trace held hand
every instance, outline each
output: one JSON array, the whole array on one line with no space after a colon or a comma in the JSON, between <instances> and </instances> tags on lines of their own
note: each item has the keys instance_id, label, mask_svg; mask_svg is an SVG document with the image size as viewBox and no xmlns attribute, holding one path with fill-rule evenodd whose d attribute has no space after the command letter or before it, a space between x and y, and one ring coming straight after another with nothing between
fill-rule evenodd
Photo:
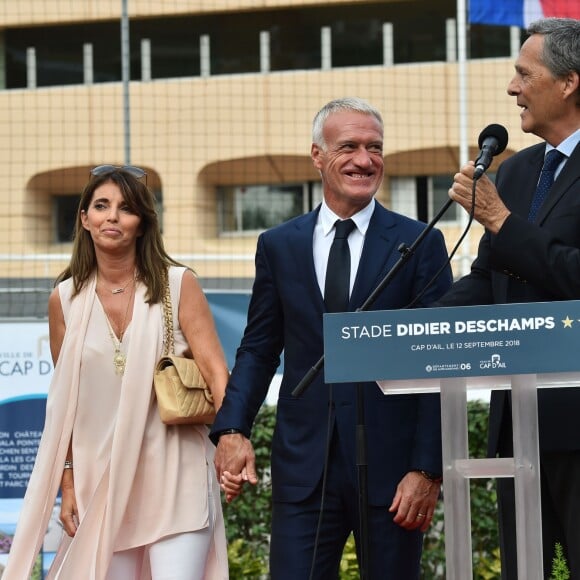
<instances>
[{"instance_id":1,"label":"held hand","mask_svg":"<svg viewBox=\"0 0 580 580\"><path fill-rule=\"evenodd\" d=\"M231 499L240 494L243 483L249 483L253 485L257 484L257 478L255 466L255 456L252 444L244 435L236 433L222 435L219 440L216 450L214 462L216 470L216 474L222 488L226 493L226 500L228 497L228 493L232 495ZM231 479L235 476L239 476L239 481L240 489L236 492L237 479ZM226 472L228 473L228 477L223 478Z\"/></svg>"},{"instance_id":2,"label":"held hand","mask_svg":"<svg viewBox=\"0 0 580 580\"><path fill-rule=\"evenodd\" d=\"M66 533L71 537L75 536L79 524L78 513L74 488L74 482L72 474L72 470L67 470L63 475L61 486L62 499L61 503L60 520Z\"/></svg>"},{"instance_id":3,"label":"held hand","mask_svg":"<svg viewBox=\"0 0 580 580\"><path fill-rule=\"evenodd\" d=\"M224 471L221 476L220 483L220 487L225 495L226 502L229 503L241 494L243 488L245 473L245 469L240 474L234 475L227 471Z\"/></svg>"},{"instance_id":4,"label":"held hand","mask_svg":"<svg viewBox=\"0 0 580 580\"><path fill-rule=\"evenodd\" d=\"M393 521L405 529L410 530L418 529L422 532L426 531L431 523L440 490L440 483L427 480L420 472L412 471L407 473L399 483L389 512L395 513Z\"/></svg>"},{"instance_id":5,"label":"held hand","mask_svg":"<svg viewBox=\"0 0 580 580\"><path fill-rule=\"evenodd\" d=\"M499 196L497 189L485 174L478 180L476 188L474 218L493 234L497 234L510 213ZM472 161L462 167L459 173L455 173L453 186L449 189L449 197L461 205L469 214L472 206L472 192L474 168L474 164Z\"/></svg>"}]
</instances>

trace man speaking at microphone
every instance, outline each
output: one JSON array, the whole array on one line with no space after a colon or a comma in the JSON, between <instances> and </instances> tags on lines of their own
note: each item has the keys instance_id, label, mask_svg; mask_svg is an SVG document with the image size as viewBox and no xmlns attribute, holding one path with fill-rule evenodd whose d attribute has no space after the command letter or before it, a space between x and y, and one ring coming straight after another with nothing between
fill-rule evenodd
<instances>
[{"instance_id":1,"label":"man speaking at microphone","mask_svg":"<svg viewBox=\"0 0 580 580\"><path fill-rule=\"evenodd\" d=\"M549 18L531 24L515 65L515 73L506 90L521 108L521 129L539 136L545 142L525 149L505 161L497 172L496 187L485 175L477 181L474 216L485 228L470 274L459 280L436 306L491 304L580 299L580 20ZM580 388L539 389L538 398L544 573L549 577L556 543L563 545L572 580L580 580ZM497 479L503 580L517 579L514 494L513 479ZM507 391L494 391L491 397L488 450L491 456L513 457L510 398ZM456 176L448 195L467 210L471 211L474 164L469 163Z\"/></svg>"},{"instance_id":2,"label":"man speaking at microphone","mask_svg":"<svg viewBox=\"0 0 580 580\"><path fill-rule=\"evenodd\" d=\"M211 436L217 443L215 463L227 495L227 473L244 475L249 482L257 481L249 432L284 351L284 368L271 453L273 503L270 560L270 572L272 580L337 580L343 548L352 530L360 553L360 542L356 456L356 384L325 384L322 371L299 398L291 395L295 388L323 354L323 312L355 311L362 304L400 257L398 249L401 244L412 245L426 225L388 210L373 199L383 180L383 123L379 111L358 97L333 100L319 111L313 122L311 157L321 176L324 196L321 206L260 235L256 255L256 274L246 327L222 406L214 423ZM363 390L368 466L368 580L418 580L423 533L431 522L440 487L441 465L440 407L438 394L384 396L375 383L367 383ZM372 306L376 309L397 309L411 303L448 259L442 234L434 229ZM452 280L448 267L420 300L419 307L434 301L448 289Z\"/></svg>"}]
</instances>

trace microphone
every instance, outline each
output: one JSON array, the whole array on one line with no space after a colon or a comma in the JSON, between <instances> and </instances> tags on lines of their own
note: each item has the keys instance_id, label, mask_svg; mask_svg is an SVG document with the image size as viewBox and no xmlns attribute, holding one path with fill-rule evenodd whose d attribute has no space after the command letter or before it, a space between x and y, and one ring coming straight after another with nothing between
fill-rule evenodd
<instances>
[{"instance_id":1,"label":"microphone","mask_svg":"<svg viewBox=\"0 0 580 580\"><path fill-rule=\"evenodd\" d=\"M503 152L507 146L508 140L508 132L504 126L497 124L491 124L484 129L479 135L478 144L481 151L475 162L475 171L473 179L475 180L479 179L491 164L493 157Z\"/></svg>"}]
</instances>

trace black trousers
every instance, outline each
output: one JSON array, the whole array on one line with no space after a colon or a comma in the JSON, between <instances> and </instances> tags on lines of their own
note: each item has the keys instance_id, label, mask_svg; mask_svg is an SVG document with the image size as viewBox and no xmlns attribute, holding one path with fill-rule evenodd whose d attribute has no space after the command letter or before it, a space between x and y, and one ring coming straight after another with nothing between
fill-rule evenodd
<instances>
[{"instance_id":1,"label":"black trousers","mask_svg":"<svg viewBox=\"0 0 580 580\"><path fill-rule=\"evenodd\" d=\"M556 542L562 545L572 580L580 580L580 451L563 451L551 452L540 452L541 501L544 578L549 579L552 568ZM500 545L502 568L502 580L518 580L517 565L514 483L512 479L497 479Z\"/></svg>"}]
</instances>

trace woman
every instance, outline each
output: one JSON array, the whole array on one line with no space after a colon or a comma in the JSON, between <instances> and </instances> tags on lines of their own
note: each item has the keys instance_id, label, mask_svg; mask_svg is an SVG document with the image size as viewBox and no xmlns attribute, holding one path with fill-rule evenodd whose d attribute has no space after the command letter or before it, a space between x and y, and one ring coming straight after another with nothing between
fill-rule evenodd
<instances>
[{"instance_id":1,"label":"woman","mask_svg":"<svg viewBox=\"0 0 580 580\"><path fill-rule=\"evenodd\" d=\"M189 347L213 394L217 410L222 402L229 373L207 302L194 274L174 261L164 249L152 194L141 180L146 173L137 167L108 165L95 168L81 196L70 264L59 277L49 300L50 341L55 370L48 397L45 428L3 580L21 580L29 576L42 541L59 485L62 493L61 518L65 533L48 578L109 580L150 579L190 580L227 578L227 554L218 485L213 467L213 449L204 425L167 426L161 422L152 386L154 368L163 351L162 297L168 275L174 309L175 353L181 356Z\"/></svg>"}]
</instances>

